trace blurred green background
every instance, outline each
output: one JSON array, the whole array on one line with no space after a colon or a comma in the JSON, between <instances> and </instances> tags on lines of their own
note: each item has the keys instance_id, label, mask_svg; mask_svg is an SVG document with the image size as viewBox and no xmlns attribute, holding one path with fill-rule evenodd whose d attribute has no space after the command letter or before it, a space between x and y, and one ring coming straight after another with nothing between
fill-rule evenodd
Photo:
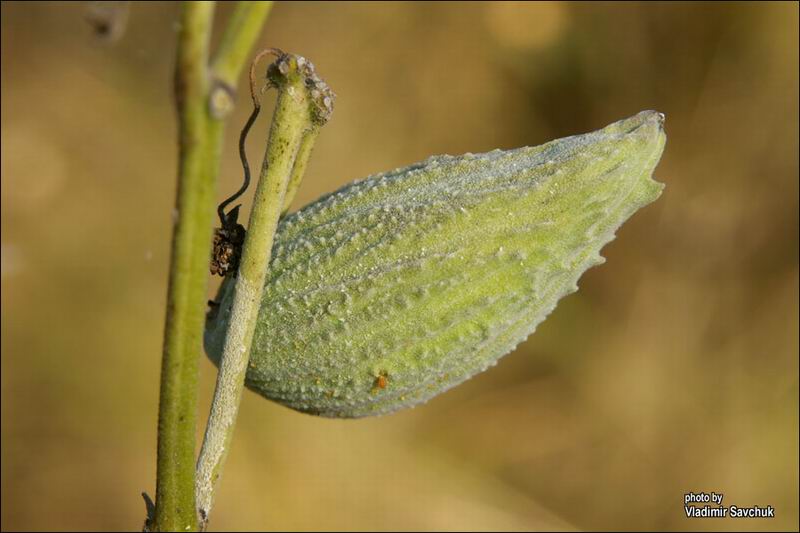
<instances>
[{"instance_id":1,"label":"blurred green background","mask_svg":"<svg viewBox=\"0 0 800 533\"><path fill-rule=\"evenodd\" d=\"M376 419L338 422L299 414L247 393L210 528L283 529L798 529L798 3L591 3L325 3L277 3L258 43L306 55L339 95L333 119L323 131L294 208L355 179L432 156L531 145L592 130L647 108L666 113L667 149L655 177L668 185L661 199L634 216L604 250L608 263L591 271L531 338L495 368L416 409ZM86 4L2 2L2 529L137 529L146 515L139 492L154 493L157 398L177 153L171 86L178 5L163 3L132 4L126 33L114 44L99 42L86 21ZM724 492L726 504L775 506L775 520L687 520L683 508L684 492ZM250 109L240 104L229 124L219 194L226 197L241 181L235 141ZM204 356L201 362L201 418L206 417L216 371ZM259 160L269 120L262 118L251 137L250 160ZM218 8L218 30L231 12L227 4Z\"/></svg>"}]
</instances>

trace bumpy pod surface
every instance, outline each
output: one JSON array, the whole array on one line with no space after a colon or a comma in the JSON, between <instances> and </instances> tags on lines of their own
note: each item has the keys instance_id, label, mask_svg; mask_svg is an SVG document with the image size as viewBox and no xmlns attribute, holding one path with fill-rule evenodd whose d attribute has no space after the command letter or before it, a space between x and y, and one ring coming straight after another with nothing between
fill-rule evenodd
<instances>
[{"instance_id":1,"label":"bumpy pod surface","mask_svg":"<svg viewBox=\"0 0 800 533\"><path fill-rule=\"evenodd\" d=\"M251 390L293 409L329 417L358 417L383 414L423 402L487 368L529 336L562 297L577 290L577 279L590 267L604 262L599 252L627 217L659 196L663 186L650 178L664 148L663 114L648 110L595 132L561 139L539 146L476 155L436 156L417 164L352 183L283 219L277 231L245 383ZM205 339L208 356L218 364L227 327L234 283L227 279L216 299L221 305L209 315Z\"/></svg>"}]
</instances>

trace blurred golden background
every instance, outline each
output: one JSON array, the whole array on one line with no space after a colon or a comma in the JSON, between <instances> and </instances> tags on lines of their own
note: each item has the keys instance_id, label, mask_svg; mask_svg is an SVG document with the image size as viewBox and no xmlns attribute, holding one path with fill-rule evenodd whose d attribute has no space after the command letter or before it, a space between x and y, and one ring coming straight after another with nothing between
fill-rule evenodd
<instances>
[{"instance_id":1,"label":"blurred golden background","mask_svg":"<svg viewBox=\"0 0 800 533\"><path fill-rule=\"evenodd\" d=\"M668 185L661 199L634 216L604 251L608 263L591 271L531 338L495 368L416 409L376 419L337 421L297 414L247 392L210 528L391 530L396 529L798 529L798 3L390 3L277 3L258 43L306 55L339 95L333 119L323 131L294 208L359 177L413 163L430 155L519 147L596 129L647 108L665 112L668 143L655 177ZM166 3L133 4L125 34L114 44L99 42L87 24L85 3L2 3L2 529L139 529L146 513L139 492L154 494L157 397L177 159L176 128L171 89L178 5ZM726 504L775 506L775 520L687 520L683 510L685 491L723 492ZM229 123L219 198L235 190L242 179L235 144L250 107L241 104ZM216 369L201 356L201 425L207 414ZM261 118L250 141L250 158L258 164L269 120ZM218 8L217 30L231 12L227 4Z\"/></svg>"}]
</instances>

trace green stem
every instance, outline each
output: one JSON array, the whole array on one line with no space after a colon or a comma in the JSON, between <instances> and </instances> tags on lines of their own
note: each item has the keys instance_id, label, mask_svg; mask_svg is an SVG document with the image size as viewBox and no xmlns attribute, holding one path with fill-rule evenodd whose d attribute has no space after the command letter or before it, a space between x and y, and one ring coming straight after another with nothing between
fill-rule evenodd
<instances>
[{"instance_id":1,"label":"green stem","mask_svg":"<svg viewBox=\"0 0 800 533\"><path fill-rule=\"evenodd\" d=\"M209 261L216 192L224 130L223 114L214 113L214 93L209 71L209 45L213 22L214 2L183 2L175 76L175 91L180 133L179 171L162 362L158 428L158 451L155 512L148 519L147 528L158 531L193 531L198 529L195 499L195 446L197 419L197 383L199 350L202 345ZM241 2L234 13L213 64L225 66L215 77L231 87L235 84L271 6L271 2Z\"/></svg>"},{"instance_id":2,"label":"green stem","mask_svg":"<svg viewBox=\"0 0 800 533\"><path fill-rule=\"evenodd\" d=\"M284 214L288 211L293 200L298 190L308 164L312 150L320 130L320 126L315 126L306 131L302 138L285 196L283 205L282 214Z\"/></svg>"},{"instance_id":3,"label":"green stem","mask_svg":"<svg viewBox=\"0 0 800 533\"><path fill-rule=\"evenodd\" d=\"M197 530L193 487L194 477L194 449L197 413L198 348L203 330L208 260L213 212L215 174L209 165L207 99L208 86L207 63L214 7L212 2L188 2L183 5L176 69L176 96L180 127L180 157L175 226L173 234L159 405L157 479L155 515L152 529L160 531Z\"/></svg>"},{"instance_id":4,"label":"green stem","mask_svg":"<svg viewBox=\"0 0 800 533\"><path fill-rule=\"evenodd\" d=\"M231 441L243 389L248 360L276 230L297 156L307 132L318 127L311 111L314 103L309 95L305 76L307 70L298 69L297 57L282 54L273 68L281 79L275 83L280 89L261 172L255 195L241 260L235 282L233 303L208 423L197 467L196 487L198 511L203 522L207 521L213 503L215 488L220 477Z\"/></svg>"},{"instance_id":5,"label":"green stem","mask_svg":"<svg viewBox=\"0 0 800 533\"><path fill-rule=\"evenodd\" d=\"M238 81L242 69L246 63L252 47L259 35L264 22L269 14L273 5L272 1L255 2L251 1L242 1L237 4L236 8L229 21L212 63L212 70L216 79L234 88Z\"/></svg>"}]
</instances>

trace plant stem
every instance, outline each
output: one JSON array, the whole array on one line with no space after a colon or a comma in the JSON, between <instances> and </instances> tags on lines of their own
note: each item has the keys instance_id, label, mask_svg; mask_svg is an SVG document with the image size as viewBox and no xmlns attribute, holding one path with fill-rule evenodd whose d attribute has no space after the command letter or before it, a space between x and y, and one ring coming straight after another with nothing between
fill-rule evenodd
<instances>
[{"instance_id":1,"label":"plant stem","mask_svg":"<svg viewBox=\"0 0 800 533\"><path fill-rule=\"evenodd\" d=\"M320 126L315 126L306 131L303 137L299 148L285 196L283 204L282 215L287 212L298 190L306 169L315 142L320 130Z\"/></svg>"},{"instance_id":2,"label":"plant stem","mask_svg":"<svg viewBox=\"0 0 800 533\"><path fill-rule=\"evenodd\" d=\"M266 19L270 12L273 5L272 1L243 1L238 3L229 21L219 46L212 62L212 71L216 79L231 87L236 85L242 69L246 64L253 44L256 40Z\"/></svg>"},{"instance_id":3,"label":"plant stem","mask_svg":"<svg viewBox=\"0 0 800 533\"><path fill-rule=\"evenodd\" d=\"M210 415L197 467L196 487L198 511L203 525L208 518L213 503L215 488L220 477L231 441L243 389L248 360L276 230L297 156L307 132L317 127L310 111L312 105L304 75L297 69L297 57L283 54L273 67L283 77L277 84L279 93L263 164L255 195L234 289L234 297Z\"/></svg>"},{"instance_id":4,"label":"plant stem","mask_svg":"<svg viewBox=\"0 0 800 533\"><path fill-rule=\"evenodd\" d=\"M153 529L160 531L197 530L193 487L194 477L194 450L197 410L198 348L203 330L208 258L209 254L213 213L215 173L209 163L207 99L207 62L214 7L212 2L183 3L176 69L176 97L180 126L180 157L175 226L173 234L159 405L156 503Z\"/></svg>"},{"instance_id":5,"label":"plant stem","mask_svg":"<svg viewBox=\"0 0 800 533\"><path fill-rule=\"evenodd\" d=\"M195 444L197 420L197 386L198 362L205 316L207 283L216 190L224 132L223 114L215 113L209 74L209 45L213 20L214 2L183 2L175 76L175 95L179 121L180 139L179 173L172 247L161 377L158 428L158 451L155 513L148 519L147 528L158 531L197 531L197 517L195 501ZM271 7L271 2L240 2L222 39L225 44L216 54L215 63L226 66L216 77L230 86L234 85Z\"/></svg>"}]
</instances>

